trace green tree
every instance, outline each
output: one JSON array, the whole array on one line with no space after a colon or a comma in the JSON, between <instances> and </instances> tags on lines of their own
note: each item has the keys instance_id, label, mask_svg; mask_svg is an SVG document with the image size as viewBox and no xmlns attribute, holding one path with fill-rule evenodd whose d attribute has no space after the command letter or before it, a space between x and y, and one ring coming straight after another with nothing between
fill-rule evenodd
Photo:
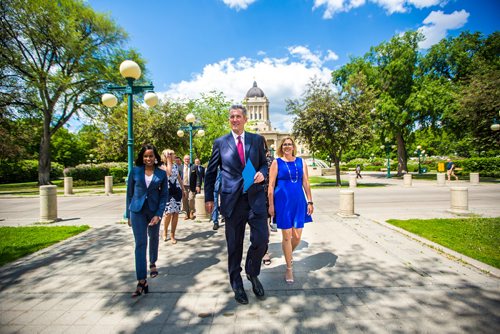
<instances>
[{"instance_id":1,"label":"green tree","mask_svg":"<svg viewBox=\"0 0 500 334\"><path fill-rule=\"evenodd\" d=\"M80 0L5 0L0 3L0 60L2 80L0 80L0 110L5 114L21 117L29 117L40 120L43 129L39 149L39 184L50 184L50 143L52 135L76 114L93 114L100 95L106 82L116 79L116 55L127 53L119 50L120 45L126 38L126 33L105 15L95 13L90 7Z\"/></svg>"},{"instance_id":2,"label":"green tree","mask_svg":"<svg viewBox=\"0 0 500 334\"><path fill-rule=\"evenodd\" d=\"M330 84L314 79L309 83L305 92L300 100L287 100L287 111L296 116L293 123L293 135L308 145L310 149L328 155L335 164L337 185L341 186L340 171L340 161L344 152L350 148L356 148L371 135L369 127L368 117L371 105L374 97L366 82L366 77L362 74L350 78L341 92L334 91Z\"/></svg>"},{"instance_id":3,"label":"green tree","mask_svg":"<svg viewBox=\"0 0 500 334\"><path fill-rule=\"evenodd\" d=\"M211 155L212 147L214 140L223 135L229 133L230 129L229 124L229 109L231 102L227 100L222 92L213 91L208 93L202 94L200 98L194 101L193 111L197 118L203 126L205 132L204 136L195 140L193 145L195 150L194 155L198 157L203 163L208 161Z\"/></svg>"}]
</instances>

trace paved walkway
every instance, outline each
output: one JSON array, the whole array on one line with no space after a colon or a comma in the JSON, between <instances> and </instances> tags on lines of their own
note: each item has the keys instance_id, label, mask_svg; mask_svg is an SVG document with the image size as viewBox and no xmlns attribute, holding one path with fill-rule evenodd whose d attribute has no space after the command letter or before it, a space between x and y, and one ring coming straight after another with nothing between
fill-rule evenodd
<instances>
[{"instance_id":1,"label":"paved walkway","mask_svg":"<svg viewBox=\"0 0 500 334\"><path fill-rule=\"evenodd\" d=\"M338 189L313 190L316 207L315 222L307 225L294 260L295 284L288 286L284 281L285 264L281 254L280 235L272 232L270 246L274 261L269 267L264 266L260 277L268 297L263 301L257 300L251 291L251 285L245 279L245 285L250 301L249 305L240 305L235 302L227 280L224 228L212 232L210 223L181 221L178 230L178 244L160 242L159 277L148 280L151 293L136 299L129 298L135 286L132 234L127 225L117 223L123 211L123 196L97 197L61 197L58 203L63 223L91 224L94 228L79 236L0 268L0 333L315 333L500 333L500 280L498 271L488 266L484 267L489 273L440 252L390 227L381 220L363 213L357 218L348 219L337 217ZM430 182L407 190L396 183L391 187L356 189L356 206L362 208L362 198L373 200L365 191L378 191L378 199L404 194L410 198L413 190L416 197L420 190L440 194ZM0 203L0 224L17 225L26 215L22 202L28 203L26 207L36 206L27 199L2 199ZM500 197L500 185L482 185L474 188L473 193L487 193L486 205L480 206L471 201L471 207L485 213L497 214ZM395 218L409 208L418 207L418 202L409 202L407 206L393 205L391 210ZM434 208L435 212L444 212L447 207L445 202L440 209ZM12 201L18 201L20 205L11 208Z\"/></svg>"}]
</instances>

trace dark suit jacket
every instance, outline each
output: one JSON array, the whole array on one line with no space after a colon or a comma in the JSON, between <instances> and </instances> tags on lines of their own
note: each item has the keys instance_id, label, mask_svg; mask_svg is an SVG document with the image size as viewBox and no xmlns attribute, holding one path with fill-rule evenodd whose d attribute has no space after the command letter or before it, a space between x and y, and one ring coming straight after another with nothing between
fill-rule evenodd
<instances>
[{"instance_id":1,"label":"dark suit jacket","mask_svg":"<svg viewBox=\"0 0 500 334\"><path fill-rule=\"evenodd\" d=\"M190 191L195 192L196 192L196 187L201 187L202 180L199 176L198 169L196 168L197 166L193 164L190 168L189 183L189 187ZM179 173L182 181L183 179L184 181L184 165L183 163L179 169Z\"/></svg>"},{"instance_id":2,"label":"dark suit jacket","mask_svg":"<svg viewBox=\"0 0 500 334\"><path fill-rule=\"evenodd\" d=\"M147 203L149 209L157 216L162 216L164 212L168 196L168 181L166 172L156 167L149 187L146 186L145 177L145 166L135 166L132 170L128 178L127 186L126 207L126 218L130 218L130 211L135 212L140 212L145 202Z\"/></svg>"},{"instance_id":3,"label":"dark suit jacket","mask_svg":"<svg viewBox=\"0 0 500 334\"><path fill-rule=\"evenodd\" d=\"M200 185L202 185L204 180L205 174L205 168L203 166L199 165L198 167L197 165L197 169L199 181Z\"/></svg>"},{"instance_id":4,"label":"dark suit jacket","mask_svg":"<svg viewBox=\"0 0 500 334\"><path fill-rule=\"evenodd\" d=\"M220 167L220 171L222 175L220 198L220 208L221 214L225 217L230 217L235 207L236 202L243 193L243 181L242 172L244 168L240 160L233 135L230 133L216 139L213 146L212 153L205 175L205 202L214 201L214 189L217 172L217 167ZM265 178L268 174L268 170L264 148L263 137L252 133L245 132L245 157L251 161L256 170L261 172ZM258 214L266 214L266 195L264 191L264 187L263 182L259 184L254 184L247 190L249 204L252 210Z\"/></svg>"}]
</instances>

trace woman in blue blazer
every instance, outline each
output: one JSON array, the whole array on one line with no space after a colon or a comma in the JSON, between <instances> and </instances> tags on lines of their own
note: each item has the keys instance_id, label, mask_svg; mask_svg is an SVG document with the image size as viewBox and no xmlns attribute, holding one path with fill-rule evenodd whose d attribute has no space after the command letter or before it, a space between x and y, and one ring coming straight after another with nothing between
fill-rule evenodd
<instances>
[{"instance_id":1,"label":"woman in blue blazer","mask_svg":"<svg viewBox=\"0 0 500 334\"><path fill-rule=\"evenodd\" d=\"M148 293L147 274L147 266L146 251L149 237L149 249L150 273L151 277L156 277L158 273L155 262L158 256L159 234L160 222L164 211L168 195L168 186L166 172L160 169L158 165L161 160L156 148L150 144L146 144L142 148L135 163L135 166L128 177L126 204L126 218L128 218L128 223L132 228L135 241L135 258L136 274L138 282L136 290L131 297L136 297L143 293Z\"/></svg>"}]
</instances>

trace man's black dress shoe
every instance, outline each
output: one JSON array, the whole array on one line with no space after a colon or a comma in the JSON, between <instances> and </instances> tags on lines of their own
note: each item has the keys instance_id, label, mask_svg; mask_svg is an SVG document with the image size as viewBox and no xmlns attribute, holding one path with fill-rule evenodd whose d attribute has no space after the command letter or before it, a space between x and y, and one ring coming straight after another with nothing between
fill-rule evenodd
<instances>
[{"instance_id":1,"label":"man's black dress shoe","mask_svg":"<svg viewBox=\"0 0 500 334\"><path fill-rule=\"evenodd\" d=\"M239 287L239 288L234 289L234 297L237 302L241 304L248 304L248 298L245 291L244 291L243 287Z\"/></svg>"},{"instance_id":2,"label":"man's black dress shoe","mask_svg":"<svg viewBox=\"0 0 500 334\"><path fill-rule=\"evenodd\" d=\"M213 230L218 230L219 226L219 224L218 223L214 223L213 228Z\"/></svg>"},{"instance_id":3,"label":"man's black dress shoe","mask_svg":"<svg viewBox=\"0 0 500 334\"><path fill-rule=\"evenodd\" d=\"M263 287L257 276L253 276L247 275L247 279L251 282L252 285L252 289L257 298L261 300L264 299L265 292Z\"/></svg>"}]
</instances>

